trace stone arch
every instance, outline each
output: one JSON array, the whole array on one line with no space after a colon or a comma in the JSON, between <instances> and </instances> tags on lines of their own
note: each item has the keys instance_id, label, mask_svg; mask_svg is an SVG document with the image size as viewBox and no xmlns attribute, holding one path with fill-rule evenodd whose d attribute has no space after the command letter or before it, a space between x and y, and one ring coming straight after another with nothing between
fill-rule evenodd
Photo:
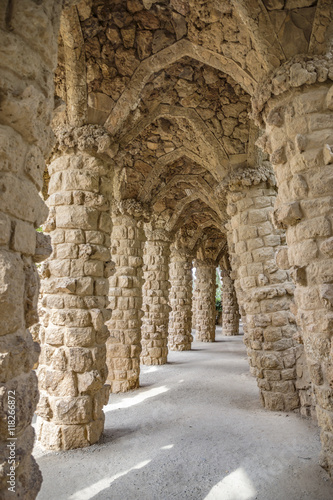
<instances>
[{"instance_id":1,"label":"stone arch","mask_svg":"<svg viewBox=\"0 0 333 500\"><path fill-rule=\"evenodd\" d=\"M199 226L197 230L193 235L189 243L189 248L194 249L198 241L199 241L203 234L205 229L209 227L214 227L219 230L221 230L221 224L216 222L215 220L211 220Z\"/></svg>"},{"instance_id":2,"label":"stone arch","mask_svg":"<svg viewBox=\"0 0 333 500\"><path fill-rule=\"evenodd\" d=\"M87 123L87 93L85 53L84 42L79 19L77 9L74 7L63 10L60 22L60 36L62 40L64 49L64 60L66 80L66 113L69 124L76 126L81 126Z\"/></svg>"},{"instance_id":3,"label":"stone arch","mask_svg":"<svg viewBox=\"0 0 333 500\"><path fill-rule=\"evenodd\" d=\"M214 135L208 128L204 122L195 110L190 108L183 108L179 106L172 106L161 104L159 104L148 116L144 118L129 132L123 135L120 139L120 147L124 148L148 126L157 119L162 117L169 118L183 118L189 121L198 135L198 139L211 148L212 154L207 155L210 166L210 171L217 171L222 178L224 176L228 168L228 156L219 142Z\"/></svg>"},{"instance_id":4,"label":"stone arch","mask_svg":"<svg viewBox=\"0 0 333 500\"><path fill-rule=\"evenodd\" d=\"M135 109L140 93L152 74L177 61L183 57L187 56L204 63L230 75L238 83L250 94L252 94L256 83L252 76L231 59L191 42L183 39L153 55L142 62L135 72L129 85L120 98L114 108L105 122L105 127L113 134L117 133L129 114L131 110Z\"/></svg>"},{"instance_id":5,"label":"stone arch","mask_svg":"<svg viewBox=\"0 0 333 500\"><path fill-rule=\"evenodd\" d=\"M211 204L211 200L201 193L197 193L183 199L178 203L171 218L166 225L168 231L174 231L175 228L181 216L186 209L188 205L195 201L200 200L210 208L216 216L216 218L214 217L216 223L218 224L219 220L220 220L214 209Z\"/></svg>"},{"instance_id":6,"label":"stone arch","mask_svg":"<svg viewBox=\"0 0 333 500\"><path fill-rule=\"evenodd\" d=\"M208 199L211 194L211 188L206 181L198 176L194 176L177 174L173 176L171 180L155 194L151 201L152 205L160 198L162 198L167 195L170 189L175 185L180 182L187 183L191 186L189 189L197 189ZM217 213L219 210L219 206L217 200L214 196L211 200L212 206L214 206L214 209Z\"/></svg>"},{"instance_id":7,"label":"stone arch","mask_svg":"<svg viewBox=\"0 0 333 500\"><path fill-rule=\"evenodd\" d=\"M203 165L209 172L210 167L209 163L199 156L187 148L182 146L183 147L178 148L171 152L166 154L158 159L155 164L154 168L148 176L144 185L139 193L139 197L140 201L144 202L149 201L149 194L152 189L158 184L158 180L160 176L170 164L184 157L197 163ZM214 171L212 175L216 175Z\"/></svg>"}]
</instances>

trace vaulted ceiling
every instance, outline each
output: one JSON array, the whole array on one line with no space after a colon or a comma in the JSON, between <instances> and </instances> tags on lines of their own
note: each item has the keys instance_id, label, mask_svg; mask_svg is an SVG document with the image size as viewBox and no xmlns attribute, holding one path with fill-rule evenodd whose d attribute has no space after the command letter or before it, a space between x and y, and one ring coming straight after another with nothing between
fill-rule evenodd
<instances>
[{"instance_id":1,"label":"vaulted ceiling","mask_svg":"<svg viewBox=\"0 0 333 500\"><path fill-rule=\"evenodd\" d=\"M271 71L296 54L323 54L327 49L328 31L332 29L332 2L328 0L112 0L83 0L65 11L61 23L58 66L54 85L59 109L53 125L96 123L104 126L113 137L116 171L115 198L134 198L149 205L158 221L175 234L181 228L191 236L193 248L199 241L205 253L216 257L225 246L225 223L227 219L225 201L214 194L217 187L235 165L245 164L253 149L257 131L249 118L251 96L258 83Z\"/></svg>"}]
</instances>

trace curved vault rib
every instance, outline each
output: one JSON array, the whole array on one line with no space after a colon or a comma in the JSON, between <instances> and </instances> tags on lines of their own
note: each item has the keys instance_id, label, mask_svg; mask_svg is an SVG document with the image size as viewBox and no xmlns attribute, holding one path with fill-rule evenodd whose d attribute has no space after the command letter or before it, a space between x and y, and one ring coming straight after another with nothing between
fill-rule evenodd
<instances>
[{"instance_id":1,"label":"curved vault rib","mask_svg":"<svg viewBox=\"0 0 333 500\"><path fill-rule=\"evenodd\" d=\"M133 75L131 80L127 88L123 93L103 125L114 135L118 132L132 110L136 108L141 92L153 73L155 73L185 57L189 57L223 72L231 76L247 93L252 94L256 84L254 78L231 59L198 45L194 44L188 40L182 39L144 60L139 66Z\"/></svg>"},{"instance_id":2,"label":"curved vault rib","mask_svg":"<svg viewBox=\"0 0 333 500\"><path fill-rule=\"evenodd\" d=\"M224 255L226 255L228 247L227 246L227 241L225 240L224 239L221 243L221 245L216 257L216 261L218 264L219 266L221 259L222 259Z\"/></svg>"},{"instance_id":3,"label":"curved vault rib","mask_svg":"<svg viewBox=\"0 0 333 500\"><path fill-rule=\"evenodd\" d=\"M81 27L76 6L69 9L64 9L62 13L60 25L60 34L62 38L64 46L66 84L67 104L67 116L70 125L76 126L80 126L87 123L87 98L86 65L84 43Z\"/></svg>"},{"instance_id":4,"label":"curved vault rib","mask_svg":"<svg viewBox=\"0 0 333 500\"><path fill-rule=\"evenodd\" d=\"M157 119L162 117L169 118L180 118L187 119L192 126L197 135L199 140L209 147L213 154L207 154L209 170L214 177L220 176L222 179L227 172L229 164L229 158L222 146L213 133L211 132L197 112L191 108L184 108L180 106L176 106L160 104L137 124L132 130L122 136L119 142L120 147L124 148L132 141L147 127Z\"/></svg>"},{"instance_id":5,"label":"curved vault rib","mask_svg":"<svg viewBox=\"0 0 333 500\"><path fill-rule=\"evenodd\" d=\"M193 201L200 200L210 208L214 213L214 218L212 218L217 224L221 224L221 222L213 207L211 205L211 200L205 196L201 193L197 193L180 200L177 204L175 208L172 216L166 225L166 229L171 232L173 231L179 219L189 203L190 205Z\"/></svg>"},{"instance_id":6,"label":"curved vault rib","mask_svg":"<svg viewBox=\"0 0 333 500\"><path fill-rule=\"evenodd\" d=\"M212 219L200 225L193 235L190 241L189 246L191 250L193 250L198 241L202 236L204 234L204 230L209 227L214 227L220 231L221 231L221 235L223 236L223 234L221 228L221 224L219 224L214 220Z\"/></svg>"},{"instance_id":7,"label":"curved vault rib","mask_svg":"<svg viewBox=\"0 0 333 500\"><path fill-rule=\"evenodd\" d=\"M329 38L328 34L333 32L333 5L332 0L318 0L315 14L313 22L311 35L308 50L308 54L325 54L327 50L329 50L331 44L333 43L332 36ZM325 28L326 36L322 35L318 37L318 32L320 32L324 26Z\"/></svg>"},{"instance_id":8,"label":"curved vault rib","mask_svg":"<svg viewBox=\"0 0 333 500\"><path fill-rule=\"evenodd\" d=\"M189 190L192 187L199 190L198 192L203 194L208 200L210 198L211 206L218 215L221 215L218 202L214 195L214 193L212 189L206 181L199 176L183 175L175 175L161 190L156 193L156 195L152 198L151 203L153 206L159 199L163 199L169 193L171 188L180 182L188 183L190 185Z\"/></svg>"},{"instance_id":9,"label":"curved vault rib","mask_svg":"<svg viewBox=\"0 0 333 500\"><path fill-rule=\"evenodd\" d=\"M208 171L210 170L210 166L208 162L207 162L198 155L183 146L173 151L164 155L157 160L154 167L151 171L147 177L145 182L139 193L138 197L140 201L145 202L149 201L151 192L158 184L160 175L165 171L167 166L171 164L184 157L194 162L203 166Z\"/></svg>"},{"instance_id":10,"label":"curved vault rib","mask_svg":"<svg viewBox=\"0 0 333 500\"><path fill-rule=\"evenodd\" d=\"M263 0L231 0L236 12L246 28L252 41L254 47L261 61L266 72L273 70L286 60L286 58L281 44L277 36L267 11L262 1Z\"/></svg>"}]
</instances>

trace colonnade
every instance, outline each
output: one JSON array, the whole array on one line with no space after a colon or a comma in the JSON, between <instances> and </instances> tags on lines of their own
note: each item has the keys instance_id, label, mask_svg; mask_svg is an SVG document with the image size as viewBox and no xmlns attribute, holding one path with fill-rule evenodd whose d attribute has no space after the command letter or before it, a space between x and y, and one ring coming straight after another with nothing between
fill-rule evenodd
<instances>
[{"instance_id":1,"label":"colonnade","mask_svg":"<svg viewBox=\"0 0 333 500\"><path fill-rule=\"evenodd\" d=\"M191 259L195 259L197 274L194 297L194 322L199 342L215 341L215 270L218 262L171 249L171 231L147 228L151 215L138 200L115 199L114 178L118 166L113 163L114 151L109 132L99 125L85 125L78 116L74 124L57 129L55 148L51 124L54 102L54 75L57 62L57 44L62 2L45 0L41 11L36 2L8 2L8 8L1 8L1 101L0 254L0 341L1 363L0 455L1 459L0 490L3 499L11 498L7 485L9 470L7 447L11 396L16 395L15 439L19 457L16 470L16 498L35 499L41 484L41 474L31 453L35 434L31 422L37 405L37 435L46 449L59 450L88 446L98 441L104 429L104 407L111 392L127 391L139 387L140 364L165 364L168 338L170 350L190 350L191 340ZM310 377L309 386L314 396L323 447L322 465L333 474L333 348L332 344L333 306L333 173L332 111L333 107L332 66L331 55L291 59L274 70L252 96L252 115L263 132L257 144L270 156L270 165L267 161L230 167L223 184L223 203L227 200L229 221L220 229L227 232L231 270L224 283L233 279L237 298L246 326L246 341L252 373L256 378L265 408L290 411L303 405L298 388L298 352L302 349ZM41 277L38 343L33 341L29 328L38 322L39 273ZM50 158L47 202L41 198L45 174L45 159ZM225 296L225 314L230 314L229 306L235 306L235 295L230 291ZM38 272L35 264L47 259ZM230 318L224 317L223 325L231 325ZM44 223L44 234L36 231ZM38 361L38 378L33 368Z\"/></svg>"}]
</instances>

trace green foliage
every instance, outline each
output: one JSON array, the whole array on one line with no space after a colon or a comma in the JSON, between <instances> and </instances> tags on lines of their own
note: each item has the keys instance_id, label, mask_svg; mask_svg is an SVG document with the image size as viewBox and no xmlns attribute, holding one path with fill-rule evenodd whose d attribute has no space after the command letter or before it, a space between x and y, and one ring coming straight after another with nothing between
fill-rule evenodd
<instances>
[{"instance_id":1,"label":"green foliage","mask_svg":"<svg viewBox=\"0 0 333 500\"><path fill-rule=\"evenodd\" d=\"M222 311L222 302L221 300L216 298L215 302L216 310L217 311L219 312Z\"/></svg>"},{"instance_id":2,"label":"green foliage","mask_svg":"<svg viewBox=\"0 0 333 500\"><path fill-rule=\"evenodd\" d=\"M43 231L42 227L39 227L35 230L38 232L43 232Z\"/></svg>"},{"instance_id":3,"label":"green foliage","mask_svg":"<svg viewBox=\"0 0 333 500\"><path fill-rule=\"evenodd\" d=\"M218 267L216 270L216 286L217 284L216 293L216 300L221 302L222 298L222 284L220 275L220 271Z\"/></svg>"}]
</instances>

